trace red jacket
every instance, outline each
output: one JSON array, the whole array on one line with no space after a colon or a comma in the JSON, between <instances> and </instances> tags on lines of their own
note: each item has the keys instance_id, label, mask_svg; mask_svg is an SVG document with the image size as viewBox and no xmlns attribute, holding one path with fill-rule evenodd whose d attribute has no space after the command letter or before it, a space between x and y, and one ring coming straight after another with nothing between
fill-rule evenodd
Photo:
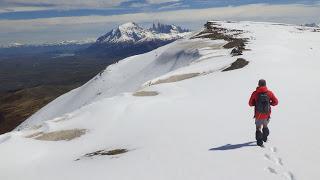
<instances>
[{"instance_id":1,"label":"red jacket","mask_svg":"<svg viewBox=\"0 0 320 180\"><path fill-rule=\"evenodd\" d=\"M272 92L268 90L266 86L261 86L263 87L257 87L255 92L254 90L253 94L252 92L249 102L249 106L254 106L256 105L257 95L260 93L265 93L269 96L270 100L271 107L272 106L276 106L278 104L278 100ZM254 117L259 120L266 119L270 118L271 112L271 108L270 111L268 114L263 114L256 111L255 110L255 115Z\"/></svg>"}]
</instances>

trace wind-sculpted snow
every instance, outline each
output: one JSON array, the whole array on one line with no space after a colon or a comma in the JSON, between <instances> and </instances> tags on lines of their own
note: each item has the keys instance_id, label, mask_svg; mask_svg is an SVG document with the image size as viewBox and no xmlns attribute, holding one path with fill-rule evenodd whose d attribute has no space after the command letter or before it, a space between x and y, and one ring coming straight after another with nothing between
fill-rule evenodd
<instances>
[{"instance_id":1,"label":"wind-sculpted snow","mask_svg":"<svg viewBox=\"0 0 320 180\"><path fill-rule=\"evenodd\" d=\"M245 51L234 57L230 54L232 50L223 47L227 42L216 37L191 39L185 38L145 54L127 58L109 67L83 86L60 97L35 114L19 127L20 131L14 131L0 136L0 180L30 180L43 179L47 180L68 179L84 180L91 179L136 180L211 180L215 179L238 180L316 180L320 178L318 168L320 143L315 140L320 125L319 106L317 99L320 99L318 78L320 65L320 33L310 29L304 30L299 26L257 22L216 22L210 23L225 29L241 30L242 34L227 35L246 39ZM255 127L252 108L247 105L248 99L261 77L267 80L267 85L279 99L279 105L272 109L273 114L269 124L270 135L264 149L255 145ZM76 137L73 130L81 130L86 132ZM241 66L235 62L238 58L246 59ZM45 135L45 140L37 139L40 135ZM71 129L72 139L68 136Z\"/></svg>"}]
</instances>

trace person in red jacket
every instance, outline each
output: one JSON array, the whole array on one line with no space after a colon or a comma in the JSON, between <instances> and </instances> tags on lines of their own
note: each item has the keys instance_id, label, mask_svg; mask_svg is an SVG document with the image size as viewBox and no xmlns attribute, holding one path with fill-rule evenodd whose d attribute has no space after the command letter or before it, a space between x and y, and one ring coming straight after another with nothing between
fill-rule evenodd
<instances>
[{"instance_id":1,"label":"person in red jacket","mask_svg":"<svg viewBox=\"0 0 320 180\"><path fill-rule=\"evenodd\" d=\"M251 95L249 102L249 106L254 106L255 108L254 116L255 120L256 128L256 134L255 136L257 141L257 145L262 146L263 146L263 142L266 142L269 134L269 130L268 125L270 119L271 111L271 106L275 106L278 104L278 100L272 91L268 90L267 85L266 87L266 82L264 79L260 79L258 83L258 87L256 89Z\"/></svg>"}]
</instances>

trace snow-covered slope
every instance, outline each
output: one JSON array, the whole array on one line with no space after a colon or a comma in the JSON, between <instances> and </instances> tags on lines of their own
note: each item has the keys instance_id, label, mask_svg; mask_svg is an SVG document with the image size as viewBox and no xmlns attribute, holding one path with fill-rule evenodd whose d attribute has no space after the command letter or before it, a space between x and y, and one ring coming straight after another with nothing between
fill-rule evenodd
<instances>
[{"instance_id":1,"label":"snow-covered slope","mask_svg":"<svg viewBox=\"0 0 320 180\"><path fill-rule=\"evenodd\" d=\"M148 81L168 73L172 74L175 70L188 65L194 62L199 61L204 58L201 53L206 54L205 58L208 58L212 55L216 56L218 54L213 54L205 48L218 48L224 45L226 41L214 41L198 39L191 40L187 39L182 39L151 52L144 54L130 57L124 60L119 61L119 63L110 66L87 83L81 87L70 92L60 97L39 111L22 124L21 127L27 125L29 126L45 120L49 120L71 112L99 100L115 96L121 93L129 92L133 92L143 87L143 84ZM220 63L221 65L217 67L214 66L213 69L221 68L229 65L232 61L232 59L221 58L223 59L217 61L214 65ZM229 56L229 50L219 50L219 55ZM191 67L197 67L199 63L196 65ZM200 70L203 71L202 67Z\"/></svg>"},{"instance_id":2,"label":"snow-covered slope","mask_svg":"<svg viewBox=\"0 0 320 180\"><path fill-rule=\"evenodd\" d=\"M320 64L320 33L312 30L284 24L249 22L216 22L215 28L225 28L222 32L226 34L234 34L233 38L247 38L246 50L239 56L230 56L231 49L225 49L227 41L201 38L185 38L145 54L130 57L111 66L83 86L60 97L32 116L15 131L0 136L0 179L13 180L22 179L27 180L44 179L48 180L67 179L113 179L117 180L148 179L161 180L165 179L202 180L222 179L231 180L245 179L250 180L280 180L319 179L318 167L320 143L316 140L320 118L317 101L320 97L318 90L320 85L318 79ZM279 97L280 105L274 108L270 126L271 132L270 139L265 148L255 147L254 136L255 129L252 111L247 104L249 96L254 89L259 78L265 78L269 87ZM245 58L250 63L243 68L230 71L222 71L239 58ZM211 33L220 36L221 34L203 31L202 35L196 37L205 37ZM116 155L110 155L125 148L128 152ZM103 155L104 150L109 151Z\"/></svg>"}]
</instances>

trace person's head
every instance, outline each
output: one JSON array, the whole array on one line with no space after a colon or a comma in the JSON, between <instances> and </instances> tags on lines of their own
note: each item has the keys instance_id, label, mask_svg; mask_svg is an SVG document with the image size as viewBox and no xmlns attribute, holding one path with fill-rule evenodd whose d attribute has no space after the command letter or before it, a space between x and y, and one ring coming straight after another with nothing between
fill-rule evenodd
<instances>
[{"instance_id":1,"label":"person's head","mask_svg":"<svg viewBox=\"0 0 320 180\"><path fill-rule=\"evenodd\" d=\"M264 79L260 79L258 83L258 85L259 87L266 86L266 81Z\"/></svg>"}]
</instances>

